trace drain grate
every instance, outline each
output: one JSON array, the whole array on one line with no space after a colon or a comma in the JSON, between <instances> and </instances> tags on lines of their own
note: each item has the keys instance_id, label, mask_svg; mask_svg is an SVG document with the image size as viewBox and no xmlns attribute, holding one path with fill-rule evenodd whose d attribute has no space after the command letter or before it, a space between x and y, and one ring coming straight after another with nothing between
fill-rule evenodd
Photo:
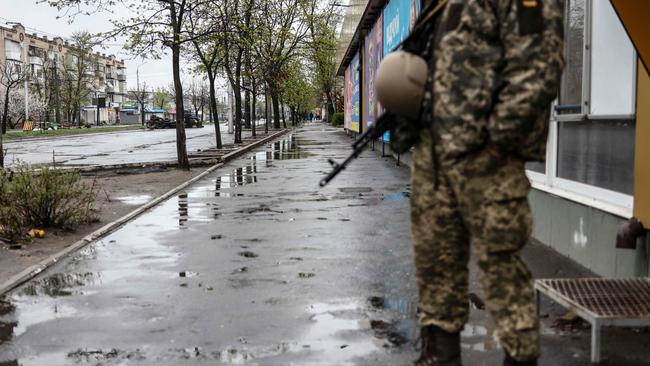
<instances>
[{"instance_id":1,"label":"drain grate","mask_svg":"<svg viewBox=\"0 0 650 366\"><path fill-rule=\"evenodd\" d=\"M555 292L576 307L580 307L600 318L645 318L650 317L650 281L645 279L578 278L580 279L549 279L536 281L539 286Z\"/></svg>"}]
</instances>

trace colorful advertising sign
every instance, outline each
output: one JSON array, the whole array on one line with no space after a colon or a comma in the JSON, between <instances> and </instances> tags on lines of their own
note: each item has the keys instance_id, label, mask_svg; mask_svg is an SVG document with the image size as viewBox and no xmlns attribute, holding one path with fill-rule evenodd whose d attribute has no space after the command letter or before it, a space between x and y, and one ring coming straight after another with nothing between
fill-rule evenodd
<instances>
[{"instance_id":1,"label":"colorful advertising sign","mask_svg":"<svg viewBox=\"0 0 650 366\"><path fill-rule=\"evenodd\" d=\"M366 102L364 105L364 111L366 126L371 126L382 113L382 109L376 97L376 83L375 85L376 72L383 55L383 18L381 15L375 25L365 40L365 50L364 54L365 58L364 67L364 94Z\"/></svg>"},{"instance_id":2,"label":"colorful advertising sign","mask_svg":"<svg viewBox=\"0 0 650 366\"><path fill-rule=\"evenodd\" d=\"M351 119L351 123L350 130L357 132L360 132L361 113L360 108L361 87L360 80L360 74L359 70L360 60L360 54L357 52L350 65L351 68L352 92L351 100L352 104Z\"/></svg>"},{"instance_id":3,"label":"colorful advertising sign","mask_svg":"<svg viewBox=\"0 0 650 366\"><path fill-rule=\"evenodd\" d=\"M349 130L351 128L352 110L352 88L353 90L352 81L352 66L349 64L345 71L344 82L344 128Z\"/></svg>"},{"instance_id":4,"label":"colorful advertising sign","mask_svg":"<svg viewBox=\"0 0 650 366\"><path fill-rule=\"evenodd\" d=\"M410 30L413 26L420 11L420 0L390 0L384 9L383 14L383 55L386 55L395 49L409 34ZM388 132L383 137L384 141L389 141L390 136Z\"/></svg>"}]
</instances>

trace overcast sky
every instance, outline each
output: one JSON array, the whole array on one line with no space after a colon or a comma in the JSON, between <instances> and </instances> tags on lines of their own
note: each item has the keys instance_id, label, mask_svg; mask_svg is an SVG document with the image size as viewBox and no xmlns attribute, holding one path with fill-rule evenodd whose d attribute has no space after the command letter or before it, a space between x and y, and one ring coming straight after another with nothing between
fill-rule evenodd
<instances>
[{"instance_id":1,"label":"overcast sky","mask_svg":"<svg viewBox=\"0 0 650 366\"><path fill-rule=\"evenodd\" d=\"M57 35L65 39L70 36L74 31L87 30L93 33L106 31L111 29L110 17L128 16L129 12L125 7L115 9L115 14L101 13L88 16L77 16L73 24L69 24L67 19L57 19L58 11L45 3L37 4L37 0L0 0L0 24L4 25L8 22L21 22L26 28L28 33L38 33L52 38ZM145 60L134 58L122 50L120 45L112 41L108 41L113 45L105 50L95 49L101 53L115 54L118 59L125 59L127 67L127 81L129 89L136 87L136 71L139 67L140 82L146 81L147 85L153 87L166 87L172 82L171 59L170 54L159 60Z\"/></svg>"}]
</instances>

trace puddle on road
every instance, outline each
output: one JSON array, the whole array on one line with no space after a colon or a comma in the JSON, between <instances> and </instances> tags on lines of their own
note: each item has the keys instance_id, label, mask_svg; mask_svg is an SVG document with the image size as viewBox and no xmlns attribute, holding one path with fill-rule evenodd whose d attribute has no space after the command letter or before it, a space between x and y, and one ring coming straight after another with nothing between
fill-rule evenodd
<instances>
[{"instance_id":1,"label":"puddle on road","mask_svg":"<svg viewBox=\"0 0 650 366\"><path fill-rule=\"evenodd\" d=\"M306 151L300 147L300 140L295 137L296 136L291 135L286 138L276 142L275 142L270 146L272 147L271 151L267 151L267 160L290 160L307 158L315 155Z\"/></svg>"},{"instance_id":2,"label":"puddle on road","mask_svg":"<svg viewBox=\"0 0 650 366\"><path fill-rule=\"evenodd\" d=\"M101 275L97 273L88 272L84 273L58 273L51 276L30 282L27 286L23 288L20 294L26 296L44 296L55 297L70 296L74 294L73 289L77 287L81 287L101 281Z\"/></svg>"},{"instance_id":3,"label":"puddle on road","mask_svg":"<svg viewBox=\"0 0 650 366\"><path fill-rule=\"evenodd\" d=\"M409 342L408 335L412 332L415 322L412 318L408 320L399 319L393 320L385 318L390 313L371 313L373 317L379 316L375 319L368 319L367 307L364 303L355 301L340 301L338 302L313 304L307 310L313 323L312 327L301 339L304 348L308 349L312 352L327 354L327 359L334 364L344 364L355 358L365 356L384 349L400 347ZM371 304L372 308L384 310L393 309L387 306L395 302L382 300L380 305L376 298Z\"/></svg>"},{"instance_id":4,"label":"puddle on road","mask_svg":"<svg viewBox=\"0 0 650 366\"><path fill-rule=\"evenodd\" d=\"M116 199L119 201L129 205L142 205L149 202L152 198L150 195L132 195L134 196L129 196L117 197Z\"/></svg>"}]
</instances>

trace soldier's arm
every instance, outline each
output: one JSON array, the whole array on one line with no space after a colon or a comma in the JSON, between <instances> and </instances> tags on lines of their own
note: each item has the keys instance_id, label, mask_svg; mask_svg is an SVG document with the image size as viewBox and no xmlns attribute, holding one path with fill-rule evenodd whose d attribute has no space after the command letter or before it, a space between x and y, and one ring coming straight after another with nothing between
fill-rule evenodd
<instances>
[{"instance_id":1,"label":"soldier's arm","mask_svg":"<svg viewBox=\"0 0 650 366\"><path fill-rule=\"evenodd\" d=\"M562 69L564 65L563 54L563 0L495 0L495 15L500 26L500 39L504 48L504 61L501 73L501 82L497 91L494 108L488 122L488 128L491 142L502 152L506 153L517 148L522 139L531 128L536 118L548 108L556 95Z\"/></svg>"}]
</instances>

